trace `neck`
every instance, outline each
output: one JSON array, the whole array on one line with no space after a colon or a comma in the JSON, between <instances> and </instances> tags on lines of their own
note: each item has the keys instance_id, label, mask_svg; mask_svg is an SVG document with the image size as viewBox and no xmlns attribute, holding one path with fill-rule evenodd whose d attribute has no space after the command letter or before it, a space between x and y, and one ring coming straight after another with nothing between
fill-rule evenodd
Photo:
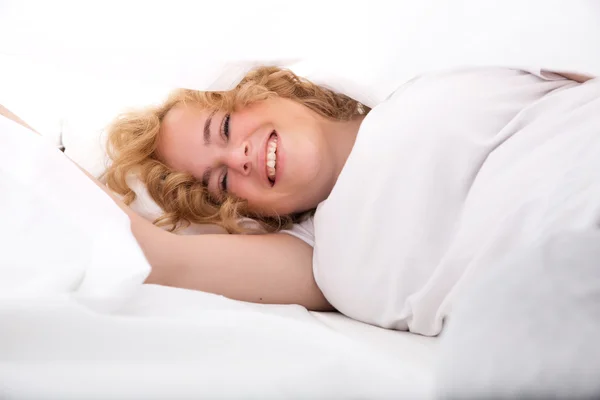
<instances>
[{"instance_id":1,"label":"neck","mask_svg":"<svg viewBox=\"0 0 600 400\"><path fill-rule=\"evenodd\" d=\"M336 182L352 150L361 124L365 117L364 114L353 118L352 120L340 122L339 121L331 122L331 125L327 131L327 138L330 150L330 154L333 158L334 162L334 174Z\"/></svg>"}]
</instances>

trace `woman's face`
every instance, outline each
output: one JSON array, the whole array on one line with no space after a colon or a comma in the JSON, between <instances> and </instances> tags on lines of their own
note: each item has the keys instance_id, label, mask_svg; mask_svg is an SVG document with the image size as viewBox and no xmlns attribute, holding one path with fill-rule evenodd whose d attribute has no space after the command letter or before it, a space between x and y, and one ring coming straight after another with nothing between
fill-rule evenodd
<instances>
[{"instance_id":1,"label":"woman's face","mask_svg":"<svg viewBox=\"0 0 600 400\"><path fill-rule=\"evenodd\" d=\"M158 152L163 161L173 169L191 174L204 183L215 200L222 200L227 193L246 200L251 210L266 216L285 215L312 209L328 196L336 180L334 162L325 136L329 121L302 105L290 100L276 97L249 105L228 115L222 112L211 112L189 104L180 104L171 109L164 118L159 136Z\"/></svg>"}]
</instances>

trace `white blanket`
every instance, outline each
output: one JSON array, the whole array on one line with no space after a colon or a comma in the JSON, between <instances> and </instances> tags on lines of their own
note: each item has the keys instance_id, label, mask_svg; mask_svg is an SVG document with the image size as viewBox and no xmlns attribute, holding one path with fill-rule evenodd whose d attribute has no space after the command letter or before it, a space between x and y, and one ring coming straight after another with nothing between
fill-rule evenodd
<instances>
[{"instance_id":1,"label":"white blanket","mask_svg":"<svg viewBox=\"0 0 600 400\"><path fill-rule=\"evenodd\" d=\"M0 118L0 207L4 211L0 258L0 398L59 399L272 398L420 398L429 394L432 376L421 356L430 357L418 342L413 350L406 336L370 331L374 335L408 350L403 358L379 346L362 343L355 336L339 333L335 322L324 315L315 317L298 306L269 307L246 304L199 292L142 284L150 268L130 232L127 217L107 196L61 153L41 138L5 118Z\"/></svg>"},{"instance_id":2,"label":"white blanket","mask_svg":"<svg viewBox=\"0 0 600 400\"><path fill-rule=\"evenodd\" d=\"M600 78L581 84L566 80L545 80L521 71L496 68L478 68L427 74L403 86L388 101L372 111L364 121L351 154L329 198L318 207L315 217L315 251L313 263L317 283L331 304L350 317L382 327L407 330L426 335L438 335L463 287L495 261L518 248L532 246L552 234L595 227L600 217Z\"/></svg>"}]
</instances>

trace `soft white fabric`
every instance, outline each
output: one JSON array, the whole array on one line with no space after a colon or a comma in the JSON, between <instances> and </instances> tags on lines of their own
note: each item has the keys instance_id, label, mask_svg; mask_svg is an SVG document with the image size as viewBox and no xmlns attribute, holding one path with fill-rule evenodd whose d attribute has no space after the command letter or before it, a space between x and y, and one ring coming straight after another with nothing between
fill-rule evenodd
<instances>
[{"instance_id":1,"label":"soft white fabric","mask_svg":"<svg viewBox=\"0 0 600 400\"><path fill-rule=\"evenodd\" d=\"M4 210L0 260L0 398L63 399L116 398L120 399L279 398L421 398L431 392L431 363L414 361L423 358L433 361L428 343L416 341L416 347L403 358L398 352L388 353L383 343L409 348L412 340L408 336L357 328L351 323L344 325L325 315L312 315L300 306L264 306L247 304L200 292L142 284L149 271L149 266L131 233L128 218L101 189L49 142L2 116L0 124L0 207ZM376 343L369 342L370 337L382 338Z\"/></svg>"},{"instance_id":2,"label":"soft white fabric","mask_svg":"<svg viewBox=\"0 0 600 400\"><path fill-rule=\"evenodd\" d=\"M451 2L444 0L401 1L371 0L368 7L359 2L306 0L292 14L273 0L256 0L252 2L175 2L168 7L160 3L145 3L142 11L137 2L106 3L92 6L75 0L56 0L52 5L35 2L35 8L26 0L5 0L0 15L0 37L12 39L0 43L0 52L22 56L62 71L141 85L156 84L204 89L222 89L234 84L245 71L255 65L270 63L290 65L296 60L308 61L305 75L334 86L368 104L381 102L400 85L416 75L427 71L473 65L537 66L600 74L600 59L591 56L600 45L599 3L594 0L567 2L559 0L506 0L491 7L478 0Z\"/></svg>"},{"instance_id":3,"label":"soft white fabric","mask_svg":"<svg viewBox=\"0 0 600 400\"><path fill-rule=\"evenodd\" d=\"M534 242L522 242L500 257L492 260L473 282L456 305L441 337L439 358L436 367L436 399L596 399L600 397L600 269L600 236L597 224L586 227L567 229L540 238Z\"/></svg>"},{"instance_id":4,"label":"soft white fabric","mask_svg":"<svg viewBox=\"0 0 600 400\"><path fill-rule=\"evenodd\" d=\"M314 227L314 217L311 216L302 222L293 225L289 230L284 230L280 232L291 235L296 237L308 244L313 248L315 244Z\"/></svg>"},{"instance_id":5,"label":"soft white fabric","mask_svg":"<svg viewBox=\"0 0 600 400\"><path fill-rule=\"evenodd\" d=\"M512 245L526 243L551 232L595 223L600 207L600 142L597 137L600 126L600 81L594 80L582 85L566 80L547 81L521 71L501 69L468 69L426 75L403 86L385 103L374 109L364 121L351 154L329 198L319 206L314 219L316 241L313 263L316 282L333 306L350 317L383 327L405 329L426 335L438 335L451 308L454 292L460 293L460 284L488 262L510 250Z\"/></svg>"},{"instance_id":6,"label":"soft white fabric","mask_svg":"<svg viewBox=\"0 0 600 400\"><path fill-rule=\"evenodd\" d=\"M1 207L4 211L2 241L3 247L0 253L0 299L32 298L48 296L71 296L104 311L109 311L120 305L149 273L150 268L131 233L129 220L113 201L55 147L27 129L5 118L0 116L0 177Z\"/></svg>"},{"instance_id":7,"label":"soft white fabric","mask_svg":"<svg viewBox=\"0 0 600 400\"><path fill-rule=\"evenodd\" d=\"M143 14L137 2L105 3L92 6L73 0L57 0L51 4L35 2L33 7L28 0L4 0L0 14L0 37L11 39L0 43L0 52L28 59L42 67L21 82L47 75L50 68L55 84L45 98L52 109L66 102L85 107L84 98L93 99L94 90L86 91L87 84L100 80L119 83L124 88L156 86L222 90L233 86L249 68L263 64L293 66L302 75L334 88L370 105L375 105L386 99L398 86L417 75L429 71L473 65L523 67L532 66L600 75L600 59L594 55L600 46L600 4L595 0L568 2L560 0L506 0L491 7L478 0L451 2L444 0L371 0L368 7L359 2L306 0L292 14L273 0L256 0L251 3L236 2L234 7L228 2L176 2L167 7L160 3L144 3ZM57 80L56 74L66 78ZM310 25L316 29L303 29Z\"/></svg>"}]
</instances>

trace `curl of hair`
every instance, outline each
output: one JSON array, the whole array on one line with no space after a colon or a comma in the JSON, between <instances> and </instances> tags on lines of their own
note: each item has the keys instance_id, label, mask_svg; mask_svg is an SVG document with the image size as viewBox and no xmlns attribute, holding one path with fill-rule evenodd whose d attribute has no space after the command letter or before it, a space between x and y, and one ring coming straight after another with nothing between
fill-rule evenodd
<instances>
[{"instance_id":1,"label":"curl of hair","mask_svg":"<svg viewBox=\"0 0 600 400\"><path fill-rule=\"evenodd\" d=\"M196 178L186 173L174 171L162 162L156 153L161 122L170 109L179 103L190 103L209 110L232 112L236 108L276 96L293 100L307 107L322 116L333 120L346 121L371 110L345 95L339 94L300 78L290 71L274 67L262 67L248 73L233 90L222 92L205 92L182 89L174 90L162 105L129 112L119 115L108 128L107 149L111 162L103 176L104 181L110 189L123 196L124 203L131 204L137 195L127 184L127 177L131 174L136 174L146 186L150 196L165 213L153 222L159 226L168 226L172 232L191 223L204 224L217 224L231 233L244 233L254 230L244 223L245 218L256 220L263 232L273 232L287 228L304 217L307 213L272 217L258 215L249 211L245 201L230 196L221 205L213 201L209 193Z\"/></svg>"}]
</instances>

